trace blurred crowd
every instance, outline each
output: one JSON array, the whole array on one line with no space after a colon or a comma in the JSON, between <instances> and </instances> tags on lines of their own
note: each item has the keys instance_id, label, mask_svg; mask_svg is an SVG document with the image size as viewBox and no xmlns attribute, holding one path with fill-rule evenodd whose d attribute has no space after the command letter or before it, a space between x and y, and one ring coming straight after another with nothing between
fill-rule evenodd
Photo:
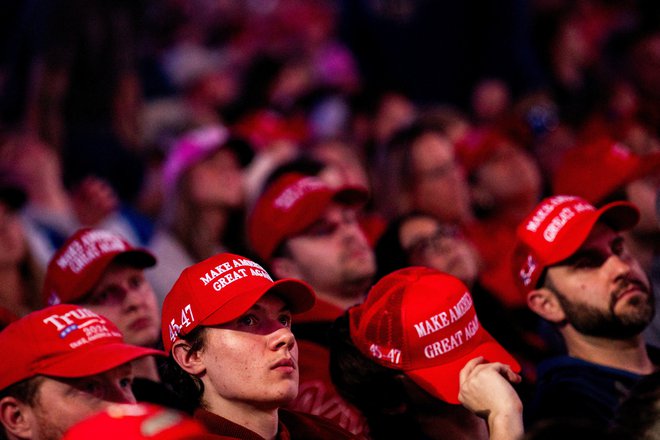
<instances>
[{"instance_id":1,"label":"blurred crowd","mask_svg":"<svg viewBox=\"0 0 660 440\"><path fill-rule=\"evenodd\" d=\"M300 347L301 392L288 407L333 419L353 434L375 433L371 412L345 396L335 377L342 367L332 366L330 353L351 319L345 310L364 301L370 288L389 274L410 266L426 266L454 276L469 289L482 325L514 358L523 381L514 385L526 408L536 390L541 361L572 349L569 338L550 324L554 321L531 305L528 293L516 281L519 227L544 199L558 195L576 196L597 208L625 200L638 208L640 221L617 229L660 299L660 7L653 1L559 0L480 2L313 0L114 0L10 0L0 20L0 318L5 324L59 302L82 304L114 321L129 344L162 349L160 313L183 270L228 251L252 259L277 279L300 279L313 288L318 304L295 318L292 326ZM62 264L89 230L112 232L141 254L82 288ZM142 300L106 287L130 269L135 285L149 286ZM643 340L651 351L660 349L660 315L643 328ZM159 379L158 366L150 361L139 367L145 378ZM166 389L156 402L186 411ZM379 434L408 425L383 418ZM128 321L134 309L146 310L140 320Z\"/></svg>"}]
</instances>

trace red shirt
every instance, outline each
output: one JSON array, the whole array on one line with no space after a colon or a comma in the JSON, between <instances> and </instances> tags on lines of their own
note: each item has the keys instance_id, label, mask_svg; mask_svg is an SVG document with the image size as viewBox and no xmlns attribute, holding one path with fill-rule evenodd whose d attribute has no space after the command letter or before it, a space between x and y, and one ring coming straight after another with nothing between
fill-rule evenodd
<instances>
[{"instance_id":1,"label":"red shirt","mask_svg":"<svg viewBox=\"0 0 660 440\"><path fill-rule=\"evenodd\" d=\"M354 439L355 437L335 424L323 418L307 414L279 409L278 431L276 436L277 440L294 440ZM222 436L229 439L254 440L263 440L263 437L252 431L223 417L200 408L195 411L193 417L201 422L210 433Z\"/></svg>"},{"instance_id":2,"label":"red shirt","mask_svg":"<svg viewBox=\"0 0 660 440\"><path fill-rule=\"evenodd\" d=\"M329 368L329 349L320 342L327 338L326 333L332 322L345 312L342 309L324 300L317 298L316 304L310 311L295 316L293 332L296 336L296 325L314 324L314 329L305 331L303 337L297 336L297 342L299 349L299 392L296 398L287 408L323 417L329 419L348 431L359 436L364 436L367 425L366 420L357 408L347 402L340 396L331 380Z\"/></svg>"}]
</instances>

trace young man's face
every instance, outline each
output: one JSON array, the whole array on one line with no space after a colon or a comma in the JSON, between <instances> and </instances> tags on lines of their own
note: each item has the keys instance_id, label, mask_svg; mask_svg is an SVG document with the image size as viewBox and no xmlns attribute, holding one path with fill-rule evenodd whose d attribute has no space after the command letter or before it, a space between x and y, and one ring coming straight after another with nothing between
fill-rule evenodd
<instances>
[{"instance_id":1,"label":"young man's face","mask_svg":"<svg viewBox=\"0 0 660 440\"><path fill-rule=\"evenodd\" d=\"M129 363L96 375L79 378L56 378L46 377L40 385L34 404L30 409L34 432L32 440L59 440L67 429L86 418L103 410L113 403L135 403L136 401L131 389L133 374L131 365Z\"/></svg>"},{"instance_id":2,"label":"young man's face","mask_svg":"<svg viewBox=\"0 0 660 440\"><path fill-rule=\"evenodd\" d=\"M149 283L145 278L143 269L112 263L108 267L90 294L84 300L83 305L96 313L103 315L115 324L123 334L126 343L141 346L152 346L157 342L160 335L160 320L156 297Z\"/></svg>"},{"instance_id":3,"label":"young man's face","mask_svg":"<svg viewBox=\"0 0 660 440\"><path fill-rule=\"evenodd\" d=\"M231 414L234 410L250 406L265 409L275 409L292 401L297 394L299 377L298 364L298 350L295 339L290 329L291 321L291 314L285 302L274 294L269 293L265 295L242 316L228 323L206 329L204 345L199 355L206 370L202 377L205 386L203 401L210 410L224 416Z\"/></svg>"},{"instance_id":4,"label":"young man's face","mask_svg":"<svg viewBox=\"0 0 660 440\"><path fill-rule=\"evenodd\" d=\"M566 320L579 332L586 335L622 339L640 334L651 320L654 313L654 299L648 278L635 258L629 253L622 236L603 224L597 223L584 243L571 257L562 263L548 269L546 283L546 287L550 288L558 299L566 315Z\"/></svg>"},{"instance_id":5,"label":"young man's face","mask_svg":"<svg viewBox=\"0 0 660 440\"><path fill-rule=\"evenodd\" d=\"M325 292L335 292L340 290L344 287L369 282L375 273L375 258L372 250L357 220L357 213L355 209L332 203L326 210L321 218L298 236L288 239L287 244L288 254L287 258L295 265L296 272L295 276L309 283L316 291Z\"/></svg>"}]
</instances>

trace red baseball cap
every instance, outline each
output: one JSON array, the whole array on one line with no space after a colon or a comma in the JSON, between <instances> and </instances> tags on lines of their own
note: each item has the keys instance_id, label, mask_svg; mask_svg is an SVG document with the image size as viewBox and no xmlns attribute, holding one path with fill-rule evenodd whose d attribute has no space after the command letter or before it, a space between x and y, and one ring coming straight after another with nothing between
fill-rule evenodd
<instances>
[{"instance_id":1,"label":"red baseball cap","mask_svg":"<svg viewBox=\"0 0 660 440\"><path fill-rule=\"evenodd\" d=\"M352 340L360 352L380 365L402 371L416 383L435 397L452 404L459 404L459 372L469 360L482 355L488 362L501 362L509 365L516 372L521 371L518 362L481 327L474 308L471 295L464 283L452 276L427 267L409 267L392 272L385 276L372 287L364 303L349 309L350 331Z\"/></svg>"},{"instance_id":2,"label":"red baseball cap","mask_svg":"<svg viewBox=\"0 0 660 440\"><path fill-rule=\"evenodd\" d=\"M98 374L139 358L150 355L165 355L163 351L131 345L124 343L122 334L112 322L88 309L76 305L60 304L35 311L13 322L0 332L0 352L12 359L0 363L0 390L20 381L38 375L72 378L83 377Z\"/></svg>"},{"instance_id":3,"label":"red baseball cap","mask_svg":"<svg viewBox=\"0 0 660 440\"><path fill-rule=\"evenodd\" d=\"M478 128L470 131L456 144L456 154L459 161L468 174L473 172L488 160L498 149L505 145L514 145L518 146L513 140L496 129Z\"/></svg>"},{"instance_id":4,"label":"red baseball cap","mask_svg":"<svg viewBox=\"0 0 660 440\"><path fill-rule=\"evenodd\" d=\"M292 313L300 313L311 309L315 301L315 295L311 287L303 281L288 278L279 280L274 282L270 276L261 266L249 259L235 254L223 253L214 256L187 268L183 271L164 300L162 315L162 338L165 351L169 352L178 337L189 333L198 326L209 326L223 324L239 317L251 307L266 293L273 292L283 298L288 304Z\"/></svg>"},{"instance_id":5,"label":"red baseball cap","mask_svg":"<svg viewBox=\"0 0 660 440\"><path fill-rule=\"evenodd\" d=\"M75 232L58 250L51 259L48 265L42 293L45 301L48 305L76 302L88 294L101 277L110 263L119 258L128 265L140 268L150 267L156 265L156 259L150 252L145 249L134 247L121 236L113 232L105 230L88 228L82 228Z\"/></svg>"},{"instance_id":6,"label":"red baseball cap","mask_svg":"<svg viewBox=\"0 0 660 440\"><path fill-rule=\"evenodd\" d=\"M103 411L76 424L65 433L62 440L114 440L120 438L124 440L139 440L143 439L162 440L198 440L222 438L208 433L205 427L198 421L178 411L149 403L139 403L137 404L113 404Z\"/></svg>"},{"instance_id":7,"label":"red baseball cap","mask_svg":"<svg viewBox=\"0 0 660 440\"><path fill-rule=\"evenodd\" d=\"M297 173L288 173L275 180L257 201L248 220L248 237L252 247L260 258L268 261L278 245L287 238L302 232L320 218L328 206L332 202L350 206L363 204L368 198L368 190L360 186L344 186L336 188L331 187L318 177L304 175Z\"/></svg>"},{"instance_id":8,"label":"red baseball cap","mask_svg":"<svg viewBox=\"0 0 660 440\"><path fill-rule=\"evenodd\" d=\"M557 195L545 199L521 222L516 231L516 244L514 249L513 262L514 278L521 289L526 293L536 288L539 279L545 268L562 261L571 256L584 242L597 222L602 221L616 231L631 229L639 220L639 210L632 204L624 201L609 203L598 209L582 198L575 196Z\"/></svg>"},{"instance_id":9,"label":"red baseball cap","mask_svg":"<svg viewBox=\"0 0 660 440\"><path fill-rule=\"evenodd\" d=\"M597 204L621 187L633 181L655 172L660 172L660 153L652 153L645 155L638 155L633 152L625 145L608 138L601 138L593 142L577 146L565 153L552 178L553 193L558 194L570 194L579 196L594 204Z\"/></svg>"}]
</instances>

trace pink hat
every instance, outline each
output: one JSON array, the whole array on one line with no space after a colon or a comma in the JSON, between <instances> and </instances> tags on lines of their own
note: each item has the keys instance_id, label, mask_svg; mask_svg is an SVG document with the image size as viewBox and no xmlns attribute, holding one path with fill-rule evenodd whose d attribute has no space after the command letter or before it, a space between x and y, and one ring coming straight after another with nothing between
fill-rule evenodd
<instances>
[{"instance_id":1,"label":"pink hat","mask_svg":"<svg viewBox=\"0 0 660 440\"><path fill-rule=\"evenodd\" d=\"M471 295L466 286L453 276L426 267L410 267L395 271L385 276L372 287L364 303L349 309L350 331L353 342L364 355L383 366L402 371L420 386L435 397L452 404L458 404L459 382L459 372L469 360L482 355L488 362L501 362L509 365L515 371L521 371L518 362L482 328L475 312Z\"/></svg>"},{"instance_id":2,"label":"pink hat","mask_svg":"<svg viewBox=\"0 0 660 440\"><path fill-rule=\"evenodd\" d=\"M62 440L114 440L120 438L124 440L138 440L142 439L163 440L198 440L220 438L210 434L200 422L178 411L148 403L141 403L137 404L115 404L108 407L102 412L92 416L76 424L65 433Z\"/></svg>"},{"instance_id":3,"label":"pink hat","mask_svg":"<svg viewBox=\"0 0 660 440\"><path fill-rule=\"evenodd\" d=\"M0 334L0 352L11 359L0 363L0 390L20 381L39 375L73 378L95 375L106 371L138 358L150 355L166 355L162 351L131 345L124 343L122 334L112 322L88 309L73 305L60 304L33 312L10 324Z\"/></svg>"},{"instance_id":4,"label":"pink hat","mask_svg":"<svg viewBox=\"0 0 660 440\"><path fill-rule=\"evenodd\" d=\"M129 265L141 268L151 267L156 264L156 259L149 251L139 248L135 248L118 234L106 230L83 228L77 231L62 245L51 259L48 265L42 293L47 304L52 305L60 303L72 303L80 300L87 295L99 280L110 263L119 257Z\"/></svg>"},{"instance_id":5,"label":"pink hat","mask_svg":"<svg viewBox=\"0 0 660 440\"><path fill-rule=\"evenodd\" d=\"M601 138L591 143L578 146L568 151L562 158L553 178L552 185L554 194L570 194L579 196L596 205L620 187L654 172L660 172L660 153L651 153L643 156L635 154L625 145L608 138Z\"/></svg>"},{"instance_id":6,"label":"pink hat","mask_svg":"<svg viewBox=\"0 0 660 440\"><path fill-rule=\"evenodd\" d=\"M252 247L261 259L268 261L279 244L287 238L302 232L320 218L330 203L334 202L349 205L359 205L367 201L368 193L365 188L357 186L345 186L337 188L333 188L317 177L304 175L296 173L288 173L275 180L265 192L257 201L248 221L248 236Z\"/></svg>"},{"instance_id":7,"label":"pink hat","mask_svg":"<svg viewBox=\"0 0 660 440\"><path fill-rule=\"evenodd\" d=\"M614 202L597 209L584 199L574 196L557 195L543 200L523 221L517 228L517 240L513 257L514 277L519 286L525 293L535 289L544 269L569 257L582 245L590 233L595 223L602 221L617 231L625 230L634 226L639 221L639 212L635 206L628 202Z\"/></svg>"},{"instance_id":8,"label":"pink hat","mask_svg":"<svg viewBox=\"0 0 660 440\"><path fill-rule=\"evenodd\" d=\"M164 193L171 194L182 174L194 165L213 153L219 150L229 139L229 131L223 126L218 124L214 124L195 129L185 134L177 140L172 147L163 166L163 175Z\"/></svg>"},{"instance_id":9,"label":"pink hat","mask_svg":"<svg viewBox=\"0 0 660 440\"><path fill-rule=\"evenodd\" d=\"M261 266L249 259L235 254L222 253L187 268L183 271L164 300L162 316L162 336L165 349L168 353L178 337L189 333L198 326L209 326L223 324L239 317L251 307L266 293L273 292L283 298L288 304L293 314L309 310L315 302L315 295L310 286L298 279L282 279L274 282L270 276Z\"/></svg>"}]
</instances>

